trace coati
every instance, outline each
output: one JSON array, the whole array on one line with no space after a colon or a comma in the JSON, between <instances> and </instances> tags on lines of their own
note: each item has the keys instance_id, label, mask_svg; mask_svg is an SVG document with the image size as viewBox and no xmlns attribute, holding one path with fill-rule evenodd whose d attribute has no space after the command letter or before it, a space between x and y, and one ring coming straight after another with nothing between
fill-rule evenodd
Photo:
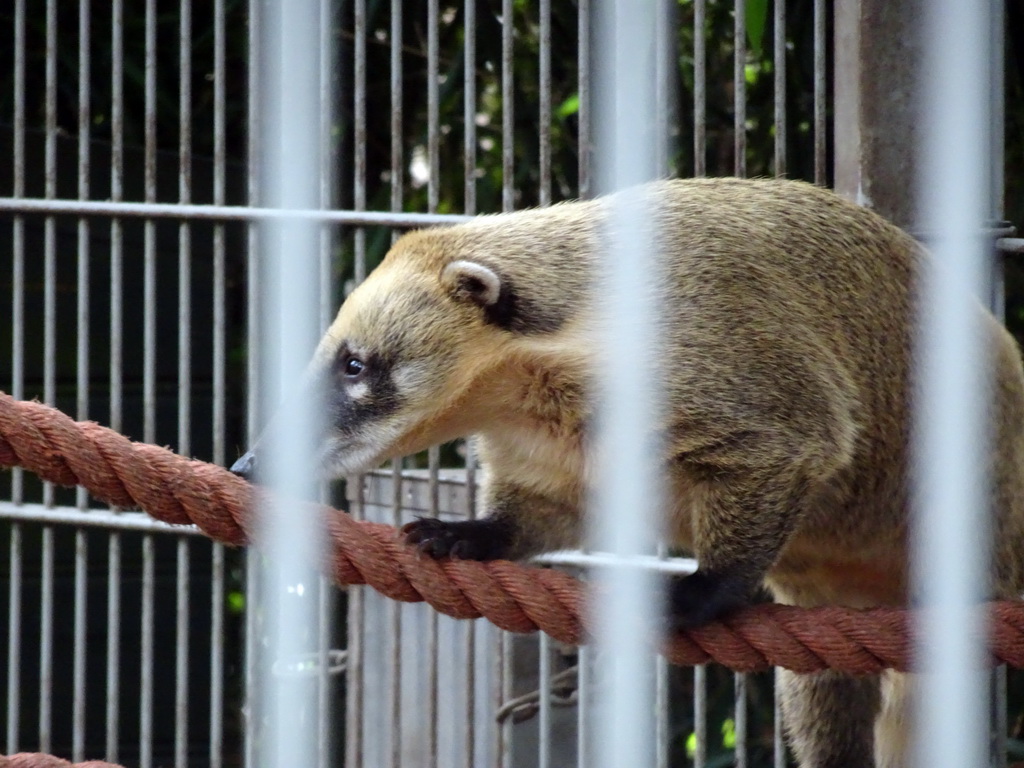
<instances>
[{"instance_id":1,"label":"coati","mask_svg":"<svg viewBox=\"0 0 1024 768\"><path fill-rule=\"evenodd\" d=\"M644 189L657 235L661 323L657 371L667 403L661 437L670 491L667 525L672 546L695 553L700 570L670 585L671 608L681 625L699 625L739 605L764 584L780 602L802 605L902 605L908 603L908 452L915 311L915 276L925 255L913 239L873 213L807 183L782 180L699 179L657 182ZM475 433L485 473L484 519L462 522L422 519L405 527L405 537L432 558L516 559L581 544L590 476L587 443L601 298L596 288L606 215L614 197L476 218L467 224L407 233L345 302L316 350L307 375L325 402L322 471L334 477L370 469L384 460ZM784 709L792 746L802 767L903 765L899 697L883 704L880 679L825 674L784 677ZM991 315L983 313L991 369L992 495L995 534L992 596L1011 596L1024 589L1024 375L1015 342ZM262 440L232 468L249 475L257 462ZM900 678L889 674L884 687L900 689ZM621 365L631 365L629 350L621 350Z\"/></svg>"}]
</instances>

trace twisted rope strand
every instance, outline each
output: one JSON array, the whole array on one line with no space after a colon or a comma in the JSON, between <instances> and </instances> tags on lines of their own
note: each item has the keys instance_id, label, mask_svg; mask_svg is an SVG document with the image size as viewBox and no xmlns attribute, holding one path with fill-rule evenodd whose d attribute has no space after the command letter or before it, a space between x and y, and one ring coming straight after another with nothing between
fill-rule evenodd
<instances>
[{"instance_id":1,"label":"twisted rope strand","mask_svg":"<svg viewBox=\"0 0 1024 768\"><path fill-rule=\"evenodd\" d=\"M255 517L250 511L266 498L265 493L216 465L180 457L165 448L134 442L92 422L79 423L53 408L34 402L17 401L0 392L0 467L22 466L57 484L85 486L94 497L117 507L140 507L157 519L174 524L194 524L210 538L229 545L244 545L254 540ZM583 642L586 607L583 584L563 572L502 561L485 562L424 558L401 540L394 527L355 520L340 510L299 502L297 513L317 517L332 545L322 569L341 585L366 584L389 598L407 602L425 601L437 610L455 618L485 618L504 630L522 633L543 630L557 640L572 644ZM683 666L715 662L737 671L749 672L779 666L803 673L834 669L853 674L873 674L889 667L906 672L912 656L907 612L897 608L880 608L863 611L834 607L806 609L780 605L752 606L703 627L676 634L663 643L662 650L670 661ZM992 604L990 634L993 661L1024 667L1024 604L1004 602Z\"/></svg>"},{"instance_id":2,"label":"twisted rope strand","mask_svg":"<svg viewBox=\"0 0 1024 768\"><path fill-rule=\"evenodd\" d=\"M0 768L125 768L121 765L100 761L90 761L75 763L47 754L37 753L19 753L9 756L0 756Z\"/></svg>"}]
</instances>

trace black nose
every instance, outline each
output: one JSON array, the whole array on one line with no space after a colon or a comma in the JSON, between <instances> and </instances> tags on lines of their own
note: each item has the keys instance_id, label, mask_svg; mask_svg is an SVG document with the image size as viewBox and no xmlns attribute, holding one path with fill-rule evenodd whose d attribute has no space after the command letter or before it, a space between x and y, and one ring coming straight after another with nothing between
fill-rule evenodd
<instances>
[{"instance_id":1,"label":"black nose","mask_svg":"<svg viewBox=\"0 0 1024 768\"><path fill-rule=\"evenodd\" d=\"M231 466L230 471L235 474L247 480L252 480L256 465L256 456L254 451L250 450L242 456Z\"/></svg>"}]
</instances>

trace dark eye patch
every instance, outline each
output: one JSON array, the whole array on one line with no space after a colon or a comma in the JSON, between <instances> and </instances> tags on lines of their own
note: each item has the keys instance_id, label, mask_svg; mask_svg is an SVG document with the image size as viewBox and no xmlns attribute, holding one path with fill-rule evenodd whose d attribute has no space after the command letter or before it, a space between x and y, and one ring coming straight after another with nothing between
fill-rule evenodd
<instances>
[{"instance_id":1,"label":"dark eye patch","mask_svg":"<svg viewBox=\"0 0 1024 768\"><path fill-rule=\"evenodd\" d=\"M400 406L400 399L390 373L393 366L391 360L385 356L374 353L364 354L353 354L347 345L342 345L335 360L333 381L331 385L330 404L332 419L338 431L357 430L362 423L384 417L396 411ZM365 395L356 400L348 395L348 386L355 383L366 383Z\"/></svg>"}]
</instances>

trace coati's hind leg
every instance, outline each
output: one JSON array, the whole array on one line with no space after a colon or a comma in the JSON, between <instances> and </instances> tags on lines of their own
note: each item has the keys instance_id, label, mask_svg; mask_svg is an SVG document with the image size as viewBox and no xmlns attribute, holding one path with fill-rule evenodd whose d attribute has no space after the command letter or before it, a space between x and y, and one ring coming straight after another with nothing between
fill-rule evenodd
<instances>
[{"instance_id":1,"label":"coati's hind leg","mask_svg":"<svg viewBox=\"0 0 1024 768\"><path fill-rule=\"evenodd\" d=\"M401 528L406 541L417 546L421 552L435 558L449 557L477 560L520 560L542 552L578 547L581 541L582 527L579 510L555 502L512 485L492 483L487 489L485 502L488 513L482 520L446 521L433 518L419 518Z\"/></svg>"},{"instance_id":2,"label":"coati's hind leg","mask_svg":"<svg viewBox=\"0 0 1024 768\"><path fill-rule=\"evenodd\" d=\"M670 624L678 628L696 627L748 603L762 587L765 576L800 519L819 477L808 473L805 462L783 461L768 467L745 467L711 471L706 467L691 467L684 470L699 478L693 496L693 547L699 569L690 576L672 578L669 587Z\"/></svg>"},{"instance_id":3,"label":"coati's hind leg","mask_svg":"<svg viewBox=\"0 0 1024 768\"><path fill-rule=\"evenodd\" d=\"M875 768L874 751L874 727L881 703L878 677L857 678L831 671L812 674L797 674L779 668L777 672L781 688L783 713L790 745L801 768Z\"/></svg>"}]
</instances>

